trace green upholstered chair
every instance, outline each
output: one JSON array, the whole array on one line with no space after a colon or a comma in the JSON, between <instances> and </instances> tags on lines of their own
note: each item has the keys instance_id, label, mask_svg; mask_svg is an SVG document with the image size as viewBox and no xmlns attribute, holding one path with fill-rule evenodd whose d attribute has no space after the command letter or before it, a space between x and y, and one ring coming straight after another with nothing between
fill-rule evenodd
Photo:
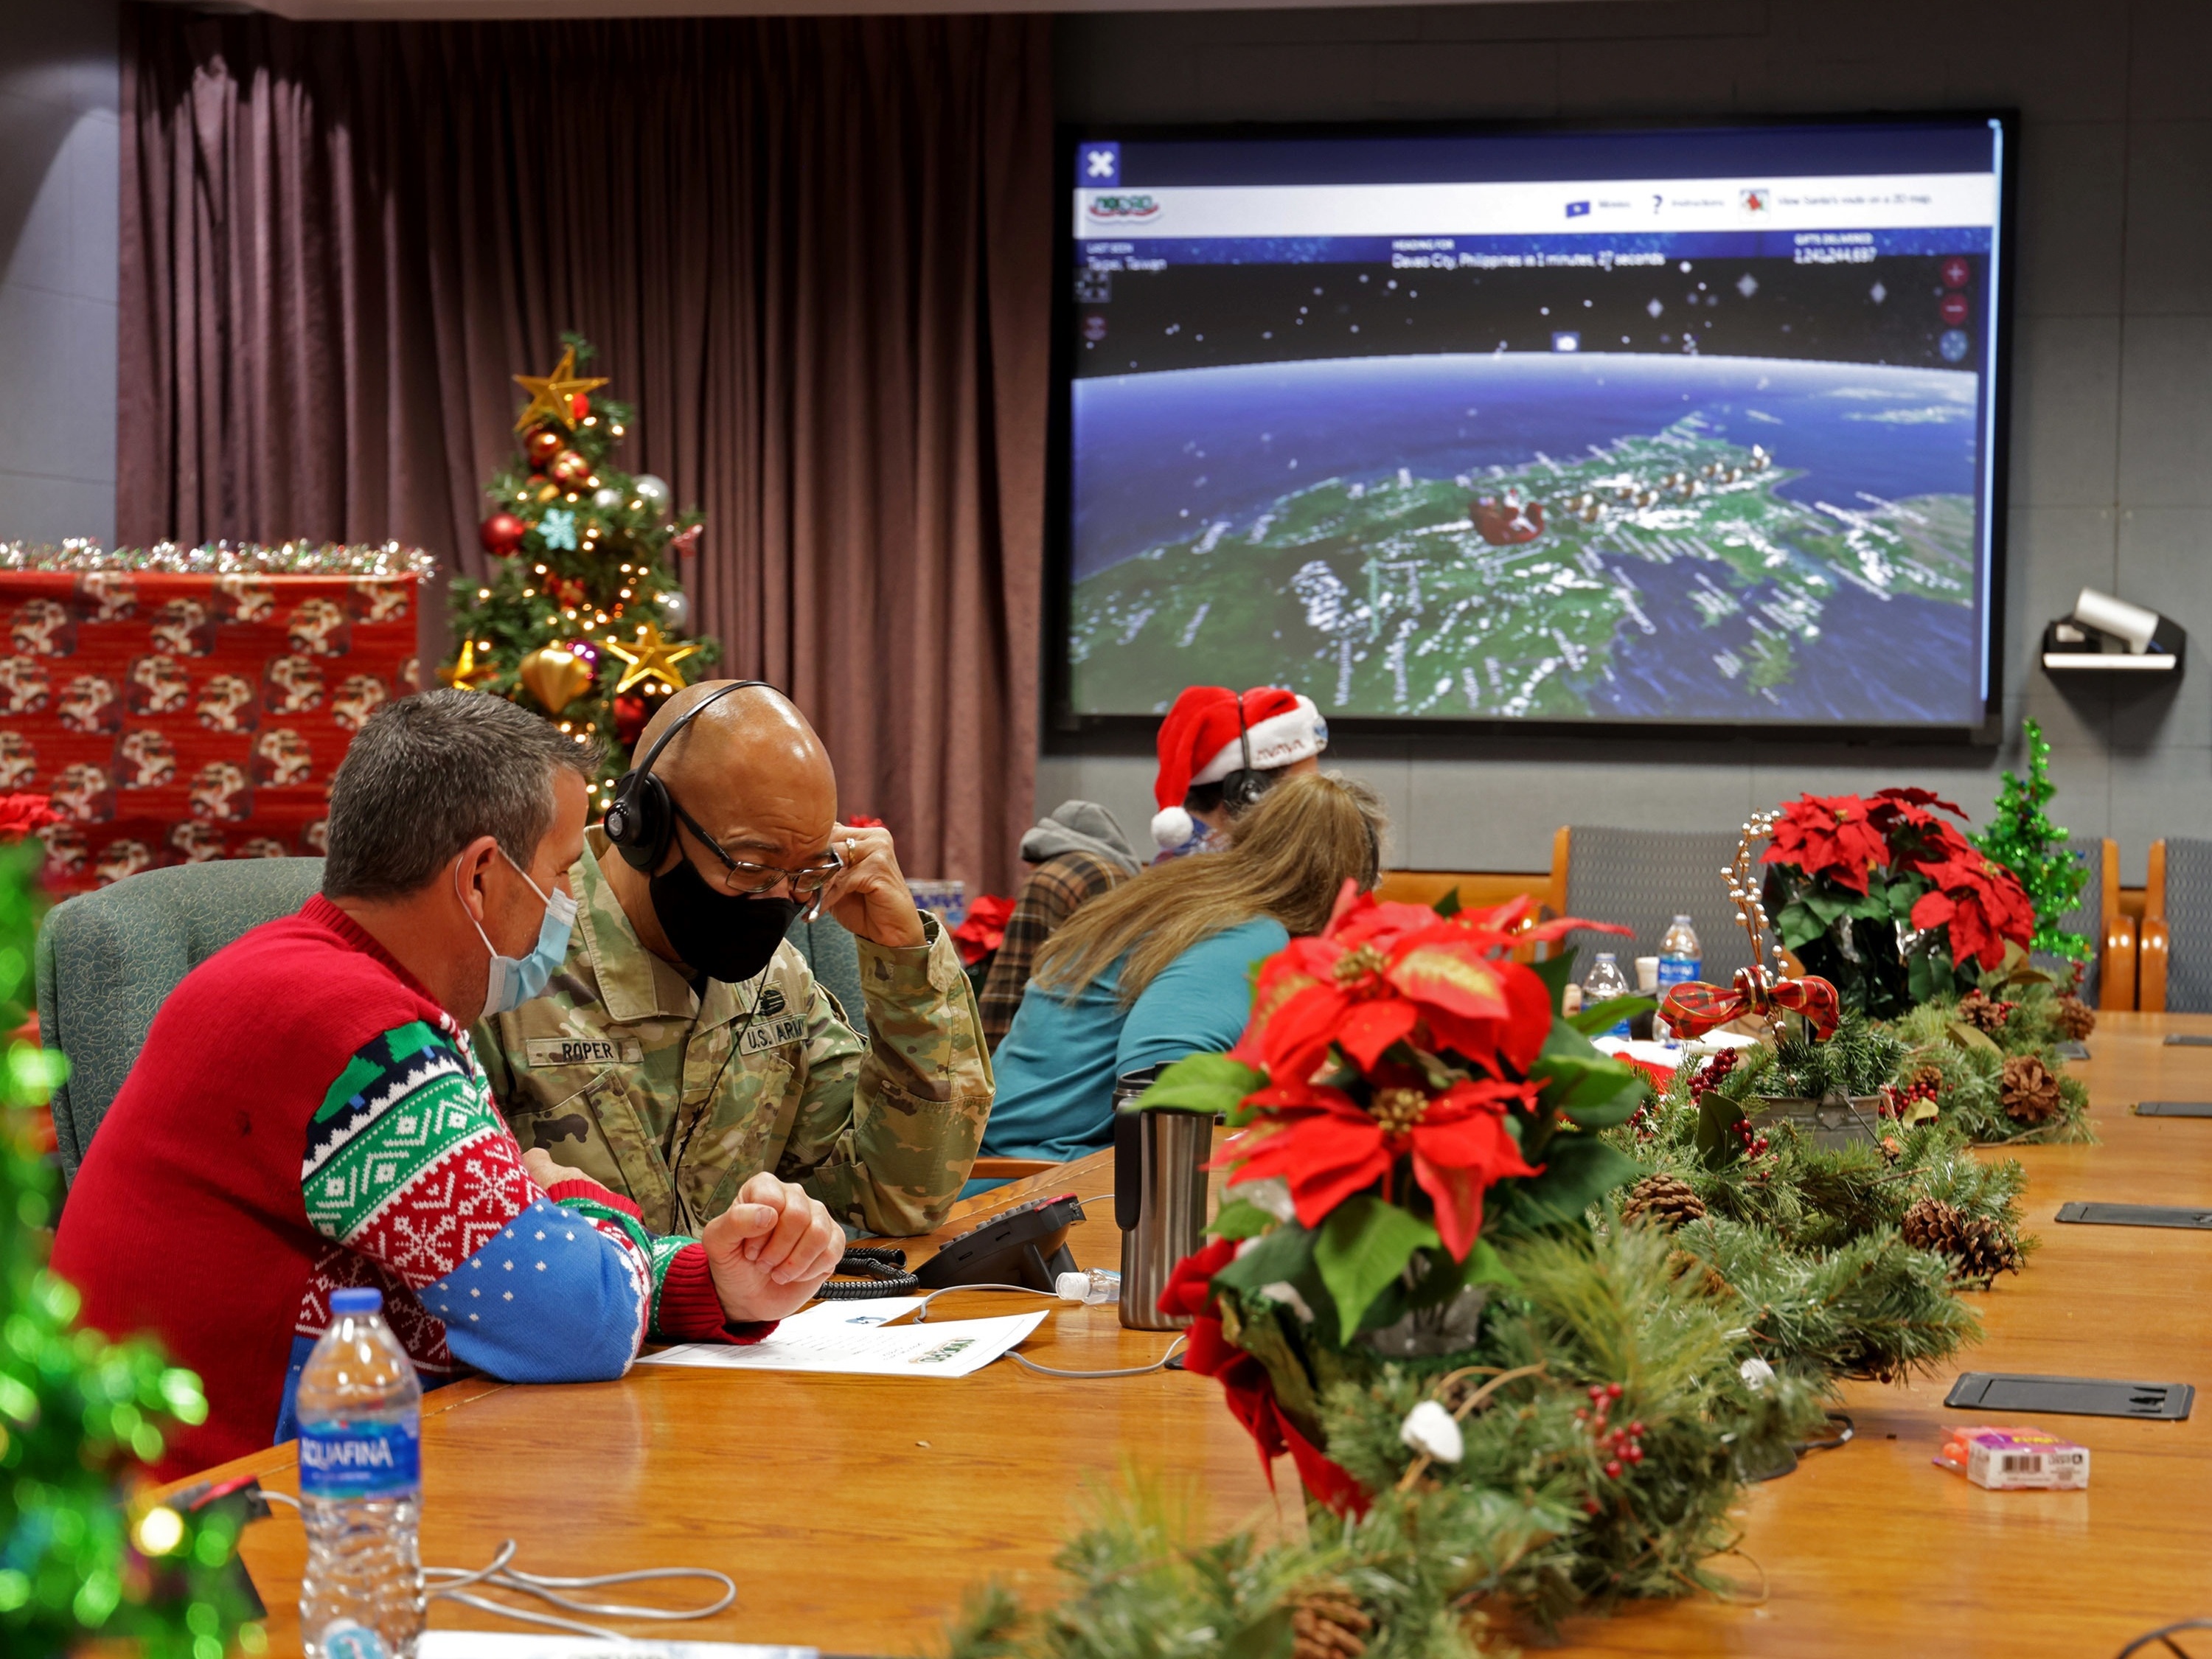
<instances>
[{"instance_id":1,"label":"green upholstered chair","mask_svg":"<svg viewBox=\"0 0 2212 1659\"><path fill-rule=\"evenodd\" d=\"M70 1075L53 1097L53 1118L65 1180L73 1180L90 1139L134 1062L161 1004L192 968L253 927L295 911L320 887L322 860L294 858L216 861L143 872L106 888L71 897L50 912L39 933L35 954L41 1038L69 1057Z\"/></svg>"},{"instance_id":2,"label":"green upholstered chair","mask_svg":"<svg viewBox=\"0 0 2212 1659\"><path fill-rule=\"evenodd\" d=\"M321 884L322 861L314 858L217 861L149 871L64 902L50 913L38 937L36 966L40 1029L44 1041L69 1056L70 1076L53 1097L53 1115L65 1180L73 1181L90 1139L134 1063L160 1005L193 967L260 923L296 912ZM838 922L826 915L811 924L796 921L787 936L853 1019L865 1019L855 940Z\"/></svg>"},{"instance_id":3,"label":"green upholstered chair","mask_svg":"<svg viewBox=\"0 0 2212 1659\"><path fill-rule=\"evenodd\" d=\"M827 913L810 924L802 915L792 924L786 937L807 960L817 981L830 992L852 1023L866 1034L866 1014L854 937Z\"/></svg>"}]
</instances>

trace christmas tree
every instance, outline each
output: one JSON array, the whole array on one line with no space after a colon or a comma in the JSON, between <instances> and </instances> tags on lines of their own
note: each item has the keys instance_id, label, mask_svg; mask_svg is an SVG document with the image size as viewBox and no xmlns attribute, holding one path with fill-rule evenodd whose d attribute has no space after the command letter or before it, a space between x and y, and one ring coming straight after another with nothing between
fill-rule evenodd
<instances>
[{"instance_id":1,"label":"christmas tree","mask_svg":"<svg viewBox=\"0 0 2212 1659\"><path fill-rule=\"evenodd\" d=\"M125 1643L143 1659L219 1659L232 1648L257 1654L267 1645L234 1556L241 1516L234 1506L186 1514L144 1496L145 1466L163 1455L165 1423L203 1421L208 1407L192 1373L165 1365L155 1348L140 1340L114 1345L75 1326L78 1296L46 1269L58 1182L41 1152L35 1126L64 1068L62 1056L19 1039L9 1043L0 1074L0 1653L41 1659L83 1652L92 1639ZM40 903L34 884L45 848L22 834L51 821L43 797L0 798L0 1032L23 1026Z\"/></svg>"},{"instance_id":2,"label":"christmas tree","mask_svg":"<svg viewBox=\"0 0 2212 1659\"><path fill-rule=\"evenodd\" d=\"M2090 874L2080 855L2063 845L2070 832L2051 823L2044 808L2057 792L2047 775L2051 746L2033 719L2023 725L2029 769L2025 781L2008 770L2003 774L1990 828L1971 838L1983 853L2013 872L2027 895L2036 915L2031 950L2080 962L2089 957L2090 942L2081 935L2061 931L2059 922L2074 908Z\"/></svg>"},{"instance_id":3,"label":"christmas tree","mask_svg":"<svg viewBox=\"0 0 2212 1659\"><path fill-rule=\"evenodd\" d=\"M692 614L672 560L695 544L702 526L696 511L670 514L670 489L659 477L623 472L611 459L632 418L627 405L592 396L607 380L576 372L593 354L588 342L570 333L557 367L547 376L514 376L529 397L514 426L520 445L516 464L494 479L486 492L495 508L480 527L481 544L501 564L488 586L459 578L453 586L454 655L440 674L447 685L478 687L533 709L579 738L596 731L606 744L607 772L594 787L596 802L624 767L622 760L661 697L684 686L717 657L714 641L685 638Z\"/></svg>"}]
</instances>

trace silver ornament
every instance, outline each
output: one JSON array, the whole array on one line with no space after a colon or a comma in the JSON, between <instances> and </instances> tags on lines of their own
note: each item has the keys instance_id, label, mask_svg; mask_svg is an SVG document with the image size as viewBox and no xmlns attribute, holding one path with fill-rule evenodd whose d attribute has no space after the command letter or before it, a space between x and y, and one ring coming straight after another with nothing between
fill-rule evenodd
<instances>
[{"instance_id":1,"label":"silver ornament","mask_svg":"<svg viewBox=\"0 0 2212 1659\"><path fill-rule=\"evenodd\" d=\"M595 491L591 498L592 507L603 513L611 513L620 508L624 499L622 493L611 486L604 486Z\"/></svg>"},{"instance_id":2,"label":"silver ornament","mask_svg":"<svg viewBox=\"0 0 2212 1659\"><path fill-rule=\"evenodd\" d=\"M678 588L664 590L660 596L659 605L666 627L678 634L689 633L691 618L691 606L688 595Z\"/></svg>"},{"instance_id":3,"label":"silver ornament","mask_svg":"<svg viewBox=\"0 0 2212 1659\"><path fill-rule=\"evenodd\" d=\"M631 494L633 500L638 502L656 519L665 516L671 508L671 489L664 480L654 475L645 474L637 476L633 481Z\"/></svg>"}]
</instances>

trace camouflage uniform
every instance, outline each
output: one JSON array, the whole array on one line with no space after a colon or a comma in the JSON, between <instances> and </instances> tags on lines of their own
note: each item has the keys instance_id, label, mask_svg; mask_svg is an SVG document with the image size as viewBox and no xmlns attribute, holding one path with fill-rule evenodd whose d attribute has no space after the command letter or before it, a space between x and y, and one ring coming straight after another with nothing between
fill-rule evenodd
<instances>
[{"instance_id":1,"label":"camouflage uniform","mask_svg":"<svg viewBox=\"0 0 2212 1659\"><path fill-rule=\"evenodd\" d=\"M523 1148L535 1147L635 1200L654 1233L694 1232L730 1205L742 1182L763 1170L799 1182L842 1222L872 1233L913 1236L937 1226L966 1179L993 1100L994 1076L973 994L953 941L932 915L924 912L927 945L896 949L856 941L872 1040L860 1035L787 941L759 977L739 987L708 980L702 1000L677 970L645 949L598 866L605 834L595 827L570 877L579 915L565 961L542 998L479 1023L473 1040L496 1099Z\"/></svg>"}]
</instances>

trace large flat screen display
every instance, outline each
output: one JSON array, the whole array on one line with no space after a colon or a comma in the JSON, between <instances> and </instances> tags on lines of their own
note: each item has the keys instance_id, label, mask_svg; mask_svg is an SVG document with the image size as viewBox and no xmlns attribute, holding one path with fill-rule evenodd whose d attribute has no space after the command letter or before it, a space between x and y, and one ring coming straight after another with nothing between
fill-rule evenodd
<instances>
[{"instance_id":1,"label":"large flat screen display","mask_svg":"<svg viewBox=\"0 0 2212 1659\"><path fill-rule=\"evenodd\" d=\"M2005 118L1616 131L1089 131L1070 134L1063 441L1065 530L1057 710L1064 721L1157 713L1188 683L1289 684L1337 719L1957 730L1981 724L1996 695L1990 647L1999 566L2010 129Z\"/></svg>"}]
</instances>

